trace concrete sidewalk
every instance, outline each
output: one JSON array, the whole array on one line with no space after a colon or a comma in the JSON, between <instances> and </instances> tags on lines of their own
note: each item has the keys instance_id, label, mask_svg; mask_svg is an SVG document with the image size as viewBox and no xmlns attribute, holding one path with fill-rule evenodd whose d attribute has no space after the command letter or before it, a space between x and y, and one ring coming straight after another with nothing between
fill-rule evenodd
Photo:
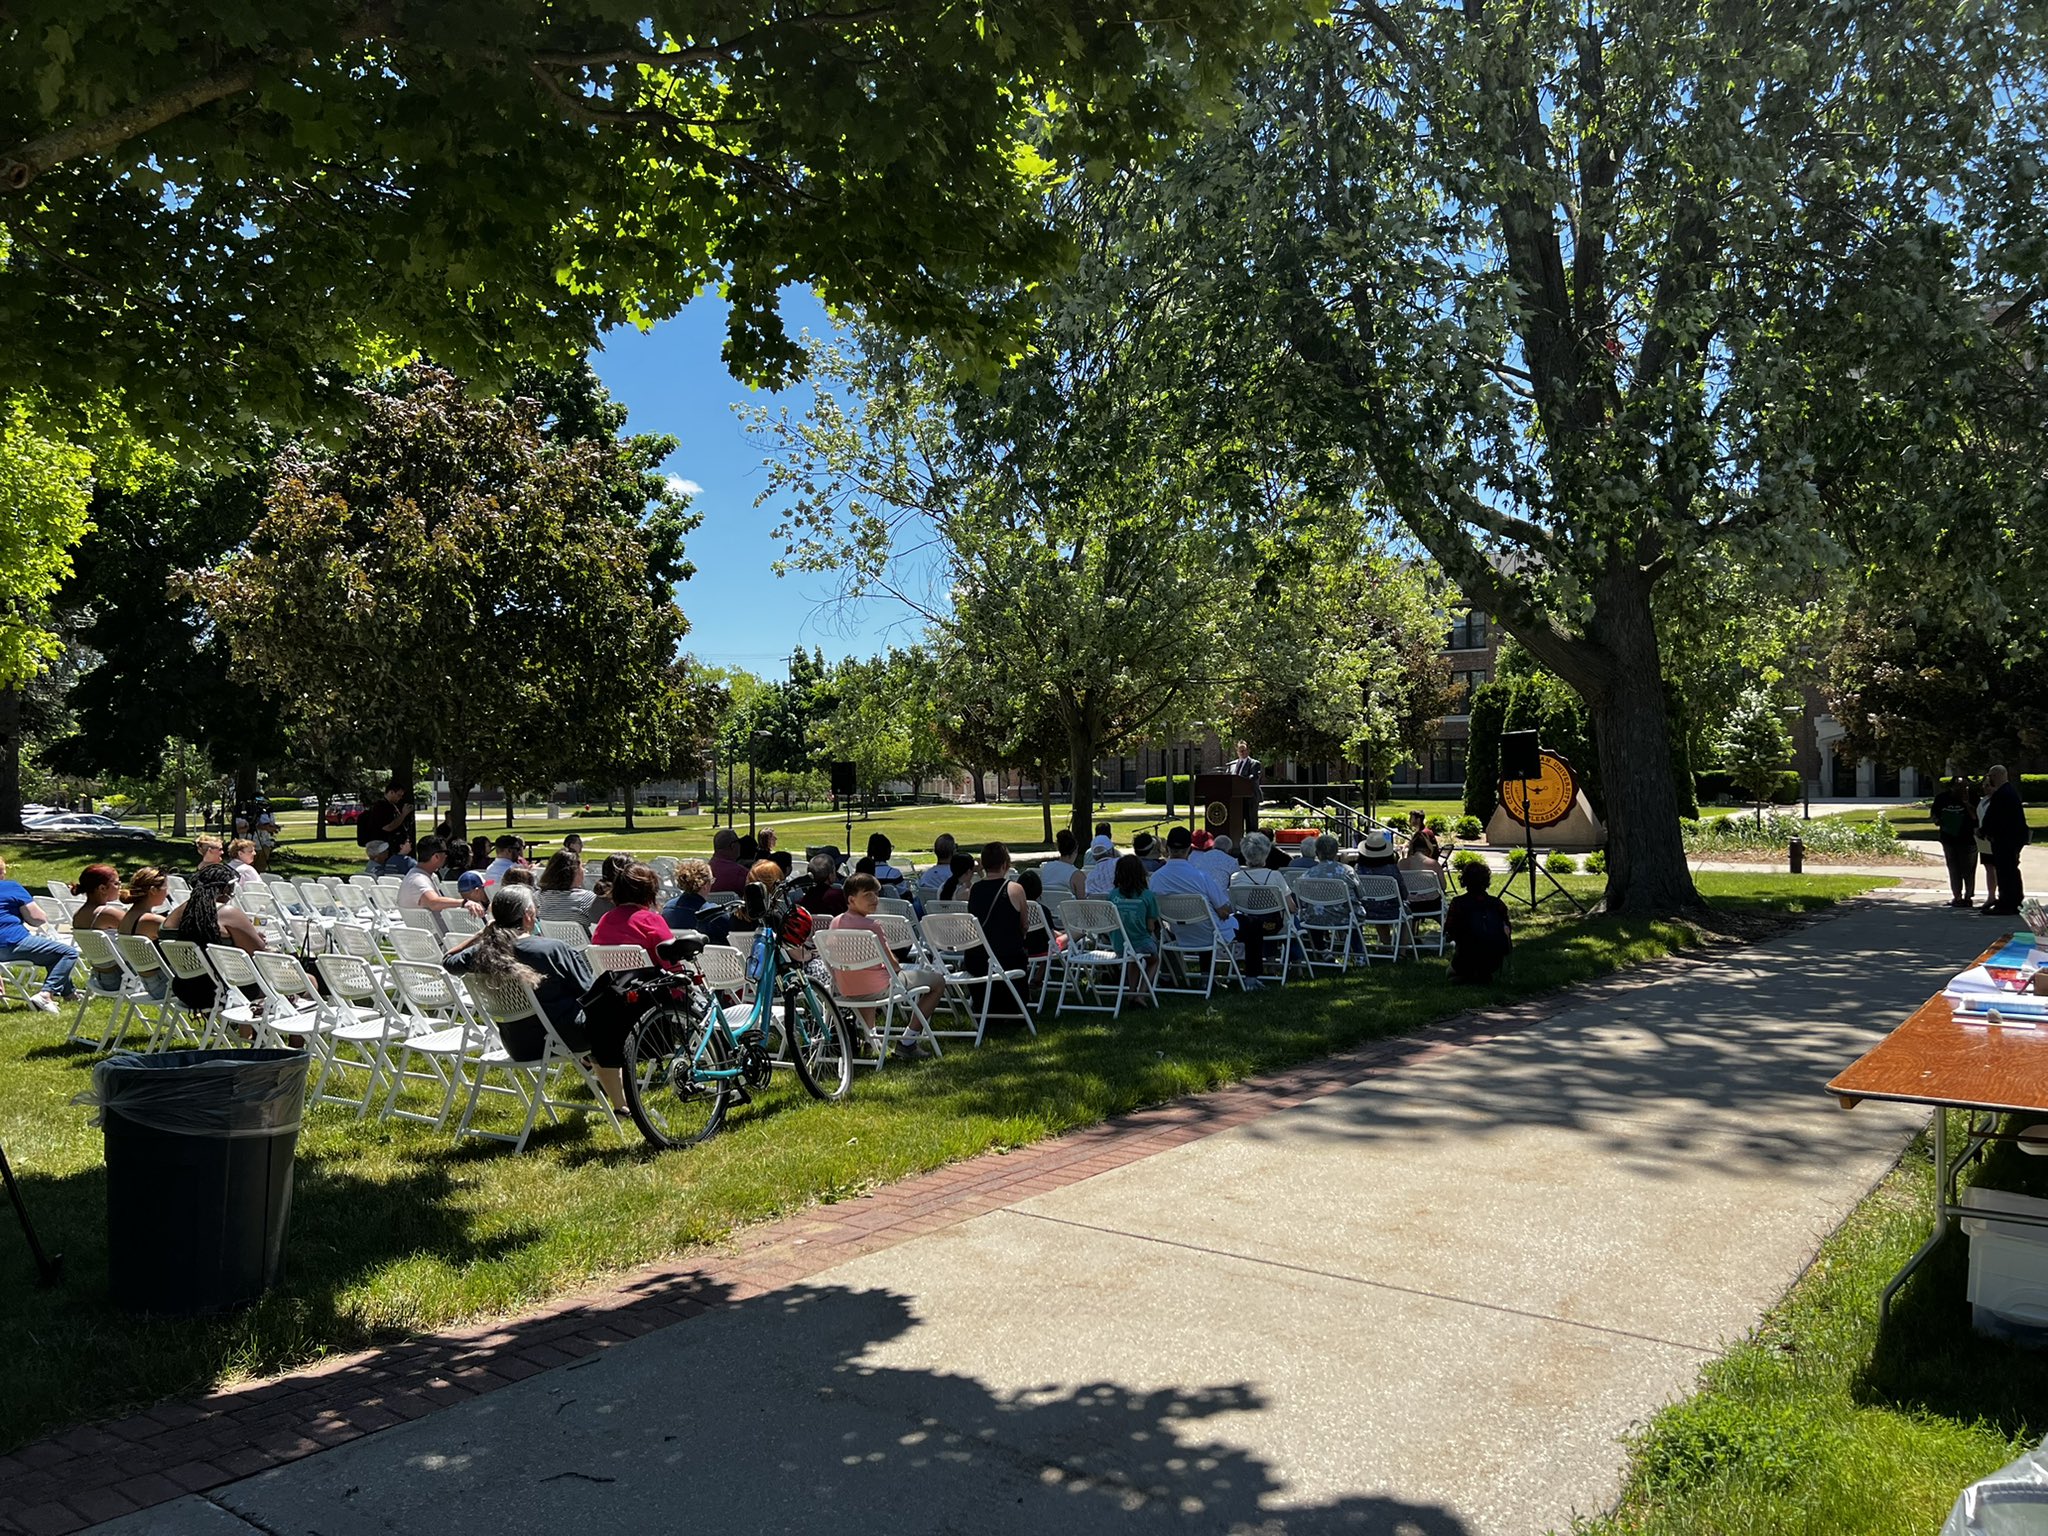
<instances>
[{"instance_id":1,"label":"concrete sidewalk","mask_svg":"<svg viewBox=\"0 0 2048 1536\"><path fill-rule=\"evenodd\" d=\"M1917 896L1894 895L1719 962L1666 977L830 1269L801 1282L265 1474L101 1527L118 1532L464 1533L538 1529L943 1532L1173 1528L1194 1531L1541 1532L1607 1506L1618 1492L1623 1433L1690 1387L1701 1364L1751 1325L1894 1158L1921 1116L1876 1104L1842 1113L1819 1086L1981 948L1987 927Z\"/></svg>"}]
</instances>

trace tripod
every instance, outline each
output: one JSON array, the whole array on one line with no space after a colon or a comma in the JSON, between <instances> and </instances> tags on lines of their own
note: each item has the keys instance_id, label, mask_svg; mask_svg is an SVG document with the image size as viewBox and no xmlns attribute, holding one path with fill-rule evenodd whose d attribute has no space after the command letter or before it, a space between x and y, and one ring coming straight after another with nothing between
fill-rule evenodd
<instances>
[{"instance_id":1,"label":"tripod","mask_svg":"<svg viewBox=\"0 0 2048 1536\"><path fill-rule=\"evenodd\" d=\"M1522 791L1521 814L1517 817L1512 810L1508 813L1523 825L1525 834L1525 863L1528 875L1528 893L1525 898L1515 891L1512 873L1503 894L1524 903L1533 912L1542 900L1549 899L1551 891L1539 896L1537 885L1538 863L1534 856L1533 824L1529 817L1529 778L1518 779ZM1563 896L1582 915L1586 909L1556 878L1547 868L1540 872L1553 888L1555 894ZM1507 780L1503 778L1500 804L1507 805L1505 790Z\"/></svg>"},{"instance_id":2,"label":"tripod","mask_svg":"<svg viewBox=\"0 0 2048 1536\"><path fill-rule=\"evenodd\" d=\"M4 1180L7 1193L22 1227L37 1267L39 1287L50 1288L57 1283L62 1273L63 1255L49 1255L41 1245L3 1147L0 1147L0 1180Z\"/></svg>"}]
</instances>

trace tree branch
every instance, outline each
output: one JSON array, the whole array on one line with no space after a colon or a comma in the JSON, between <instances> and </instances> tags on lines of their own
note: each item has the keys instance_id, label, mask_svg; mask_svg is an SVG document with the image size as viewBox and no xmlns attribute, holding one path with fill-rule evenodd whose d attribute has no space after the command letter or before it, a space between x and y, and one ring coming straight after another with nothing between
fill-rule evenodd
<instances>
[{"instance_id":1,"label":"tree branch","mask_svg":"<svg viewBox=\"0 0 2048 1536\"><path fill-rule=\"evenodd\" d=\"M0 154L0 188L17 193L23 191L42 173L66 161L106 151L213 102L251 90L264 65L255 59L160 93L97 120L72 125L19 144Z\"/></svg>"}]
</instances>

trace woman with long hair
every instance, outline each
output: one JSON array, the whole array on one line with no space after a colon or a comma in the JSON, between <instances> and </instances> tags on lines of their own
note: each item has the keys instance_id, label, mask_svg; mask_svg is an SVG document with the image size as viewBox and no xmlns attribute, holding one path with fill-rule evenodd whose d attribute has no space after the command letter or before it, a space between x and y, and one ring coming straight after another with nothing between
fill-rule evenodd
<instances>
[{"instance_id":1,"label":"woman with long hair","mask_svg":"<svg viewBox=\"0 0 2048 1536\"><path fill-rule=\"evenodd\" d=\"M114 929L125 912L125 908L119 899L121 892L120 877L113 865L93 864L85 867L72 887L73 893L82 897L82 902L72 915L72 929L89 928Z\"/></svg>"},{"instance_id":2,"label":"woman with long hair","mask_svg":"<svg viewBox=\"0 0 2048 1536\"><path fill-rule=\"evenodd\" d=\"M564 848L551 855L537 880L539 919L547 921L571 921L580 923L587 929L594 923L590 913L595 893L582 887L582 859L575 853Z\"/></svg>"},{"instance_id":3,"label":"woman with long hair","mask_svg":"<svg viewBox=\"0 0 2048 1536\"><path fill-rule=\"evenodd\" d=\"M594 944L638 946L646 951L650 965L659 963L670 969L677 968L657 959L658 948L672 937L671 929L657 909L660 885L658 876L651 866L635 862L611 881L612 906L597 920L592 936Z\"/></svg>"},{"instance_id":4,"label":"woman with long hair","mask_svg":"<svg viewBox=\"0 0 2048 1536\"><path fill-rule=\"evenodd\" d=\"M200 867L192 876L190 893L186 900L163 917L160 938L186 941L202 947L216 943L231 944L250 954L268 947L251 919L232 902L240 882L232 867L217 862ZM215 1001L217 988L211 977L175 978L170 989L185 1006L197 1013L209 1012ZM243 1026L245 1039L253 1034L248 1025Z\"/></svg>"},{"instance_id":5,"label":"woman with long hair","mask_svg":"<svg viewBox=\"0 0 2048 1536\"><path fill-rule=\"evenodd\" d=\"M594 885L593 900L588 910L588 917L593 927L614 905L614 885L619 876L632 867L634 860L630 854L615 853L606 857L601 865L599 877Z\"/></svg>"},{"instance_id":6,"label":"woman with long hair","mask_svg":"<svg viewBox=\"0 0 2048 1536\"><path fill-rule=\"evenodd\" d=\"M159 869L145 866L131 876L126 893L126 908L115 927L117 934L147 938L153 942L160 936L163 919L162 907L167 899L167 879ZM168 988L169 978L160 966L141 967L138 973L151 996L160 1000Z\"/></svg>"}]
</instances>

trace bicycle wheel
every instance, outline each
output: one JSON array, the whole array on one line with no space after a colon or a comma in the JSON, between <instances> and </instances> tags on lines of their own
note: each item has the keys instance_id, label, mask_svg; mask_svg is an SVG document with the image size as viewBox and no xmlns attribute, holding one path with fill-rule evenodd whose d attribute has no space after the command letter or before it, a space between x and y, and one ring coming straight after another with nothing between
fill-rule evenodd
<instances>
[{"instance_id":1,"label":"bicycle wheel","mask_svg":"<svg viewBox=\"0 0 2048 1536\"><path fill-rule=\"evenodd\" d=\"M736 1079L723 1074L736 1064L731 1041L714 1014L695 1016L658 1008L649 1012L627 1035L624 1045L623 1087L631 1115L646 1141L659 1148L692 1146L716 1133L723 1121Z\"/></svg>"},{"instance_id":2,"label":"bicycle wheel","mask_svg":"<svg viewBox=\"0 0 2048 1536\"><path fill-rule=\"evenodd\" d=\"M843 1015L806 980L784 991L782 1032L789 1056L805 1089L816 1099L831 1101L845 1099L852 1085L854 1060L852 1040Z\"/></svg>"}]
</instances>

